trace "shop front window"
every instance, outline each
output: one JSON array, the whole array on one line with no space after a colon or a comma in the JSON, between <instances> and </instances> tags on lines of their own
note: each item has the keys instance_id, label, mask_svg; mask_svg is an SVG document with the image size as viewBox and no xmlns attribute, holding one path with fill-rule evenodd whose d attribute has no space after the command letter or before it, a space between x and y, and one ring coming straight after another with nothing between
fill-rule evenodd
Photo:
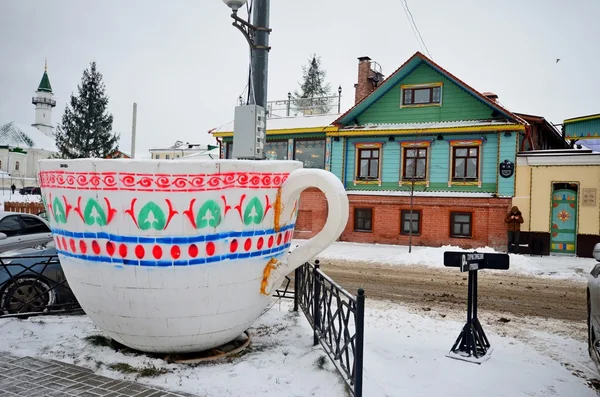
<instances>
[{"instance_id":1,"label":"shop front window","mask_svg":"<svg viewBox=\"0 0 600 397\"><path fill-rule=\"evenodd\" d=\"M265 156L267 160L288 160L288 140L282 140L280 141L267 141L264 147Z\"/></svg>"},{"instance_id":2,"label":"shop front window","mask_svg":"<svg viewBox=\"0 0 600 397\"><path fill-rule=\"evenodd\" d=\"M316 139L314 140L295 140L294 145L294 160L302 161L304 168L316 168L325 169L325 139Z\"/></svg>"}]
</instances>

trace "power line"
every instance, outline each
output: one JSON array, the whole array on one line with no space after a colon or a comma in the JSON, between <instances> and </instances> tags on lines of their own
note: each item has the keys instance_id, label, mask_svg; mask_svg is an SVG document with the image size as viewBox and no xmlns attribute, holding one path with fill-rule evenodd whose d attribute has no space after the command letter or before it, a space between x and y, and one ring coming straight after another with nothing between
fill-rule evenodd
<instances>
[{"instance_id":1,"label":"power line","mask_svg":"<svg viewBox=\"0 0 600 397\"><path fill-rule=\"evenodd\" d=\"M410 10L408 5L407 0L402 0L405 13L410 24L416 37L420 47L425 50L425 51L431 59L433 59L424 41L412 14Z\"/></svg>"}]
</instances>

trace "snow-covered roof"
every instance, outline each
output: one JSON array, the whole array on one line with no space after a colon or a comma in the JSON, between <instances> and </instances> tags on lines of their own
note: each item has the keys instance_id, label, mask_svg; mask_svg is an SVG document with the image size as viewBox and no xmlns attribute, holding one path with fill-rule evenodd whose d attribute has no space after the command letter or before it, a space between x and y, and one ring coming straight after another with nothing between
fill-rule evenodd
<instances>
[{"instance_id":1,"label":"snow-covered roof","mask_svg":"<svg viewBox=\"0 0 600 397\"><path fill-rule=\"evenodd\" d=\"M18 147L24 149L39 149L53 152L57 152L54 138L49 136L32 126L27 125L14 122L10 122L0 126L0 146L5 146Z\"/></svg>"},{"instance_id":2,"label":"snow-covered roof","mask_svg":"<svg viewBox=\"0 0 600 397\"><path fill-rule=\"evenodd\" d=\"M333 121L339 117L339 114L329 114L325 115L303 116L292 117L272 118L267 119L266 123L267 125L267 130L279 130L288 129L307 128L326 127L331 125ZM234 122L232 121L210 131L211 133L228 132L233 132L234 126Z\"/></svg>"},{"instance_id":3,"label":"snow-covered roof","mask_svg":"<svg viewBox=\"0 0 600 397\"><path fill-rule=\"evenodd\" d=\"M193 160L214 159L219 159L220 153L220 152L219 148L215 148L216 149L202 151L202 152L195 153L182 157L182 159L187 160Z\"/></svg>"},{"instance_id":4,"label":"snow-covered roof","mask_svg":"<svg viewBox=\"0 0 600 397\"><path fill-rule=\"evenodd\" d=\"M499 127L513 125L518 125L513 122L501 120L460 120L458 121L428 122L416 123L394 123L368 124L344 127L339 131L346 131L350 130L363 131L408 130L421 130L438 129L462 127L478 127L497 126Z\"/></svg>"}]
</instances>

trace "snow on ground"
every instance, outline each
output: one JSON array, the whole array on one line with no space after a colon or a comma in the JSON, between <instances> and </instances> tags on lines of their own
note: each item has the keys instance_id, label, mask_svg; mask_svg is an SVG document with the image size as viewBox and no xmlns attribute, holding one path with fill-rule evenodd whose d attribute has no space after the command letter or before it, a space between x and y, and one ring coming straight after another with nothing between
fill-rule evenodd
<instances>
[{"instance_id":1,"label":"snow on ground","mask_svg":"<svg viewBox=\"0 0 600 397\"><path fill-rule=\"evenodd\" d=\"M458 247L448 245L440 247L414 247L409 255L407 246L375 244L368 244L341 242L336 242L316 257L321 260L340 260L366 262L383 265L400 266L417 265L435 267L443 267L443 256L445 251L466 251ZM513 273L562 279L585 280L587 275L597 262L592 258L583 258L559 256L534 256L510 254L510 271L497 271L504 273ZM493 248L484 247L475 250L479 252L496 252ZM294 244L302 244L304 240L295 240Z\"/></svg>"},{"instance_id":2,"label":"snow on ground","mask_svg":"<svg viewBox=\"0 0 600 397\"><path fill-rule=\"evenodd\" d=\"M595 378L592 364L587 356L585 343L552 333L552 328L531 330L531 324L521 325L511 322L502 324L503 331L482 322L494 350L489 360L480 365L455 360L445 357L464 324L458 315L411 309L388 302L367 300L365 326L364 396L373 397L396 396L458 396L483 395L487 397L522 396L549 396L592 397L597 393L588 386L584 378ZM341 379L328 359L321 366L318 359L325 355L320 347L312 347L312 331L302 314L290 312L291 302L283 301L274 305L251 329L252 345L242 356L223 363L194 366L167 364L162 360L118 353L107 347L92 346L82 338L101 333L86 316L39 317L26 320L0 319L0 349L15 354L51 358L88 367L100 374L116 378L134 378L109 369L109 364L126 363L138 368L153 366L170 372L154 377L138 378L140 382L206 396L261 396L266 395L346 397ZM536 340L537 348L526 341ZM517 340L510 333L521 336Z\"/></svg>"},{"instance_id":3,"label":"snow on ground","mask_svg":"<svg viewBox=\"0 0 600 397\"><path fill-rule=\"evenodd\" d=\"M11 192L9 187L5 187L3 191L0 185L0 210L3 210L4 202L41 202L41 197L38 195L22 195L18 193L18 187L13 195Z\"/></svg>"}]
</instances>

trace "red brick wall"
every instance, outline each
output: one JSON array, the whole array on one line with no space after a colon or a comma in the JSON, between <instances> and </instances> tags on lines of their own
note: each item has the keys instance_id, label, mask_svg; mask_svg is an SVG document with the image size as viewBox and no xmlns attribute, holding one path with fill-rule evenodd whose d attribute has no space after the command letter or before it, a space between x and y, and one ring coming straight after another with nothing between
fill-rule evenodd
<instances>
[{"instance_id":1,"label":"red brick wall","mask_svg":"<svg viewBox=\"0 0 600 397\"><path fill-rule=\"evenodd\" d=\"M421 210L421 235L413 236L413 245L438 246L450 244L466 248L475 248L487 246L502 250L506 249L507 239L506 227L504 223L504 217L511 205L511 199L491 198L456 198L414 197L413 210ZM376 196L355 195L349 194L350 206L349 221L340 239L342 241L408 245L409 236L400 234L400 224L401 210L409 210L410 197ZM324 195L316 189L302 192L298 223L306 225L309 212L312 225L312 233L295 231L295 238L310 238L322 229L326 219L327 211ZM472 238L450 238L450 212L465 212L472 213ZM354 231L354 208L372 208L373 232Z\"/></svg>"},{"instance_id":2,"label":"red brick wall","mask_svg":"<svg viewBox=\"0 0 600 397\"><path fill-rule=\"evenodd\" d=\"M310 238L317 234L323 227L327 218L328 211L327 206L327 201L323 193L319 190L315 188L311 188L302 192L300 198L300 203L294 236L294 238Z\"/></svg>"}]
</instances>

